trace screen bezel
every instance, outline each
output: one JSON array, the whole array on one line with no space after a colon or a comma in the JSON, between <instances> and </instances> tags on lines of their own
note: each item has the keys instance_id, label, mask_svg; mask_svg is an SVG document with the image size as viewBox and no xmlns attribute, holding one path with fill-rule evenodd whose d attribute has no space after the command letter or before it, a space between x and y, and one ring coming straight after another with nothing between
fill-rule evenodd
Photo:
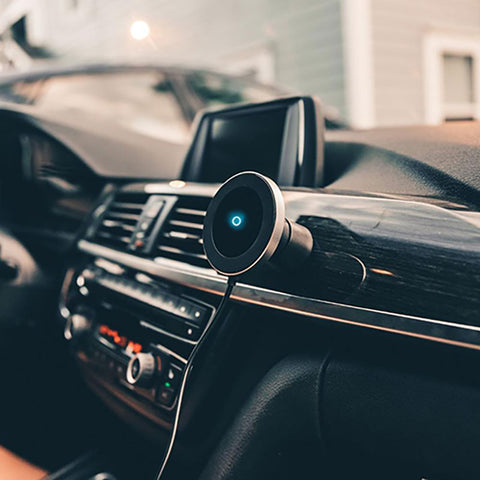
<instances>
[{"instance_id":1,"label":"screen bezel","mask_svg":"<svg viewBox=\"0 0 480 480\"><path fill-rule=\"evenodd\" d=\"M301 186L316 187L322 185L323 175L323 119L321 115L319 101L313 96L284 98L264 103L240 105L224 109L207 110L200 114L196 122L196 130L182 170L181 180L202 183L201 178L202 169L212 123L217 118L226 119L266 112L276 109L285 109L285 120L281 146L277 178L272 179L282 186Z\"/></svg>"}]
</instances>

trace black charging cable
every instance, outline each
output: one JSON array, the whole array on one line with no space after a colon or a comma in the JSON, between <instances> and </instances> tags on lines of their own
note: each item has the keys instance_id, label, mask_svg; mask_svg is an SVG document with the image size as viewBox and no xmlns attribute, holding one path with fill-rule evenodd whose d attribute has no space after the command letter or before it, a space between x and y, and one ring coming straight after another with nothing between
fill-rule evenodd
<instances>
[{"instance_id":1,"label":"black charging cable","mask_svg":"<svg viewBox=\"0 0 480 480\"><path fill-rule=\"evenodd\" d=\"M224 317L227 305L238 277L255 268L270 261L291 270L297 268L308 260L313 248L313 238L311 232L304 226L286 219L283 195L277 184L272 180L255 172L244 172L235 175L225 182L216 193L210 203L205 216L203 232L203 246L210 265L219 273L228 277L227 288L215 314L189 356L182 379L174 422L168 447L156 479L160 480L165 470L175 442L185 389L190 374L199 353L208 348L208 340L215 337L215 333L221 324L220 320Z\"/></svg>"},{"instance_id":2,"label":"black charging cable","mask_svg":"<svg viewBox=\"0 0 480 480\"><path fill-rule=\"evenodd\" d=\"M194 365L196 359L198 355L209 342L207 341L213 336L220 325L221 321L224 317L227 310L228 303L234 287L236 283L236 277L229 277L226 289L213 317L207 325L201 337L190 353L182 378L174 420L167 449L165 451L160 468L156 476L156 480L161 480L162 476L165 471L175 443L181 413L184 394L190 373Z\"/></svg>"}]
</instances>

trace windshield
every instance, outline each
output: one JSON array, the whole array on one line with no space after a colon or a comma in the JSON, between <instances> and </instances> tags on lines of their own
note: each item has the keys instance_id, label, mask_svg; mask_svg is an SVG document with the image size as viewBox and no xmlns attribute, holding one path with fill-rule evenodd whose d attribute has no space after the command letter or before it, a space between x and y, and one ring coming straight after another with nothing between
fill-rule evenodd
<instances>
[{"instance_id":1,"label":"windshield","mask_svg":"<svg viewBox=\"0 0 480 480\"><path fill-rule=\"evenodd\" d=\"M143 0L128 1L70 0L46 1L0 0L0 86L0 100L35 103L49 112L95 113L148 135L167 137L173 142L183 142L194 115L204 106L223 105L244 101L263 101L290 93L315 94L322 100L329 127L347 124L354 128L426 124L475 119L480 115L480 85L477 79L480 44L478 37L480 3L468 1L452 2L394 2L390 0L180 0L175 2ZM155 66L159 71L126 72L140 65ZM124 71L108 75L105 70L120 63ZM93 65L98 66L94 79L84 74ZM60 78L59 72L74 68L76 73ZM44 72L31 79L17 77L32 72ZM4 85L13 74L18 74L13 85ZM179 68L176 72L164 73L171 65Z\"/></svg>"},{"instance_id":2,"label":"windshield","mask_svg":"<svg viewBox=\"0 0 480 480\"><path fill-rule=\"evenodd\" d=\"M240 102L256 102L270 100L279 94L274 90L237 79L206 72L194 71L173 72L160 68L139 68L131 66L84 73L65 72L30 78L23 78L0 85L0 98L6 101L28 105L33 105L43 113L52 116L61 116L63 120L74 119L78 122L95 118L95 122L105 122L137 133L173 143L184 144L190 140L190 123L201 108L219 106ZM179 83L183 89L179 92Z\"/></svg>"}]
</instances>

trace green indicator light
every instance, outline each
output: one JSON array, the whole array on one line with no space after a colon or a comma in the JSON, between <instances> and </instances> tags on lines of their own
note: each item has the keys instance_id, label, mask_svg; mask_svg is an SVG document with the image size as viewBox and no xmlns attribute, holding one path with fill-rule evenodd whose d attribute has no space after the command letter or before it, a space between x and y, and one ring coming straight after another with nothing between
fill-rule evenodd
<instances>
[{"instance_id":1,"label":"green indicator light","mask_svg":"<svg viewBox=\"0 0 480 480\"><path fill-rule=\"evenodd\" d=\"M169 388L171 386L170 382L165 382L165 384L164 385Z\"/></svg>"}]
</instances>

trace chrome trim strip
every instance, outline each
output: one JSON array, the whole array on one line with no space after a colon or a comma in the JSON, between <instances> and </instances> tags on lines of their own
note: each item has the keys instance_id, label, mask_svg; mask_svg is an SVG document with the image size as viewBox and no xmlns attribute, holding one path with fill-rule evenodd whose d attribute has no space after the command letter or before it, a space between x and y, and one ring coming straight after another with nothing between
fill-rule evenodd
<instances>
[{"instance_id":1,"label":"chrome trim strip","mask_svg":"<svg viewBox=\"0 0 480 480\"><path fill-rule=\"evenodd\" d=\"M190 253L192 252L185 251L179 248L162 245L160 245L159 247L158 245L158 250L185 256L188 257L200 259L207 261L207 259L206 255L202 254Z\"/></svg>"},{"instance_id":2,"label":"chrome trim strip","mask_svg":"<svg viewBox=\"0 0 480 480\"><path fill-rule=\"evenodd\" d=\"M142 188L146 193L155 194L163 194L197 196L213 197L220 186L220 184L213 185L211 184L204 184L186 183L181 181L177 182L173 181L168 183L152 183L143 185ZM133 192L138 184L131 184L126 188L131 187Z\"/></svg>"},{"instance_id":3,"label":"chrome trim strip","mask_svg":"<svg viewBox=\"0 0 480 480\"><path fill-rule=\"evenodd\" d=\"M336 303L310 298L302 297L245 284L238 283L233 290L232 299L243 302L267 307L308 317L363 327L435 341L480 350L480 327L400 314ZM186 286L219 295L223 295L228 280L209 269L187 265L173 260L158 258L154 261L110 249L81 239L78 245L80 250L88 254L105 258L119 263L125 266L168 279Z\"/></svg>"},{"instance_id":4,"label":"chrome trim strip","mask_svg":"<svg viewBox=\"0 0 480 480\"><path fill-rule=\"evenodd\" d=\"M221 295L224 291L227 283L227 279L215 273L210 269L192 266L173 260L162 258L158 258L154 261L139 257L126 253L117 251L110 248L95 244L86 240L80 240L77 247L82 251L86 253L97 257L101 257L134 269L157 276L163 277L186 286L189 286Z\"/></svg>"},{"instance_id":5,"label":"chrome trim strip","mask_svg":"<svg viewBox=\"0 0 480 480\"><path fill-rule=\"evenodd\" d=\"M185 364L187 363L187 359L178 354L164 346L159 344L153 344L157 349L170 356L171 356Z\"/></svg>"},{"instance_id":6,"label":"chrome trim strip","mask_svg":"<svg viewBox=\"0 0 480 480\"><path fill-rule=\"evenodd\" d=\"M299 139L299 146L297 162L300 167L303 164L304 160L304 153L305 131L305 113L304 100L299 102L299 133L298 131Z\"/></svg>"}]
</instances>

